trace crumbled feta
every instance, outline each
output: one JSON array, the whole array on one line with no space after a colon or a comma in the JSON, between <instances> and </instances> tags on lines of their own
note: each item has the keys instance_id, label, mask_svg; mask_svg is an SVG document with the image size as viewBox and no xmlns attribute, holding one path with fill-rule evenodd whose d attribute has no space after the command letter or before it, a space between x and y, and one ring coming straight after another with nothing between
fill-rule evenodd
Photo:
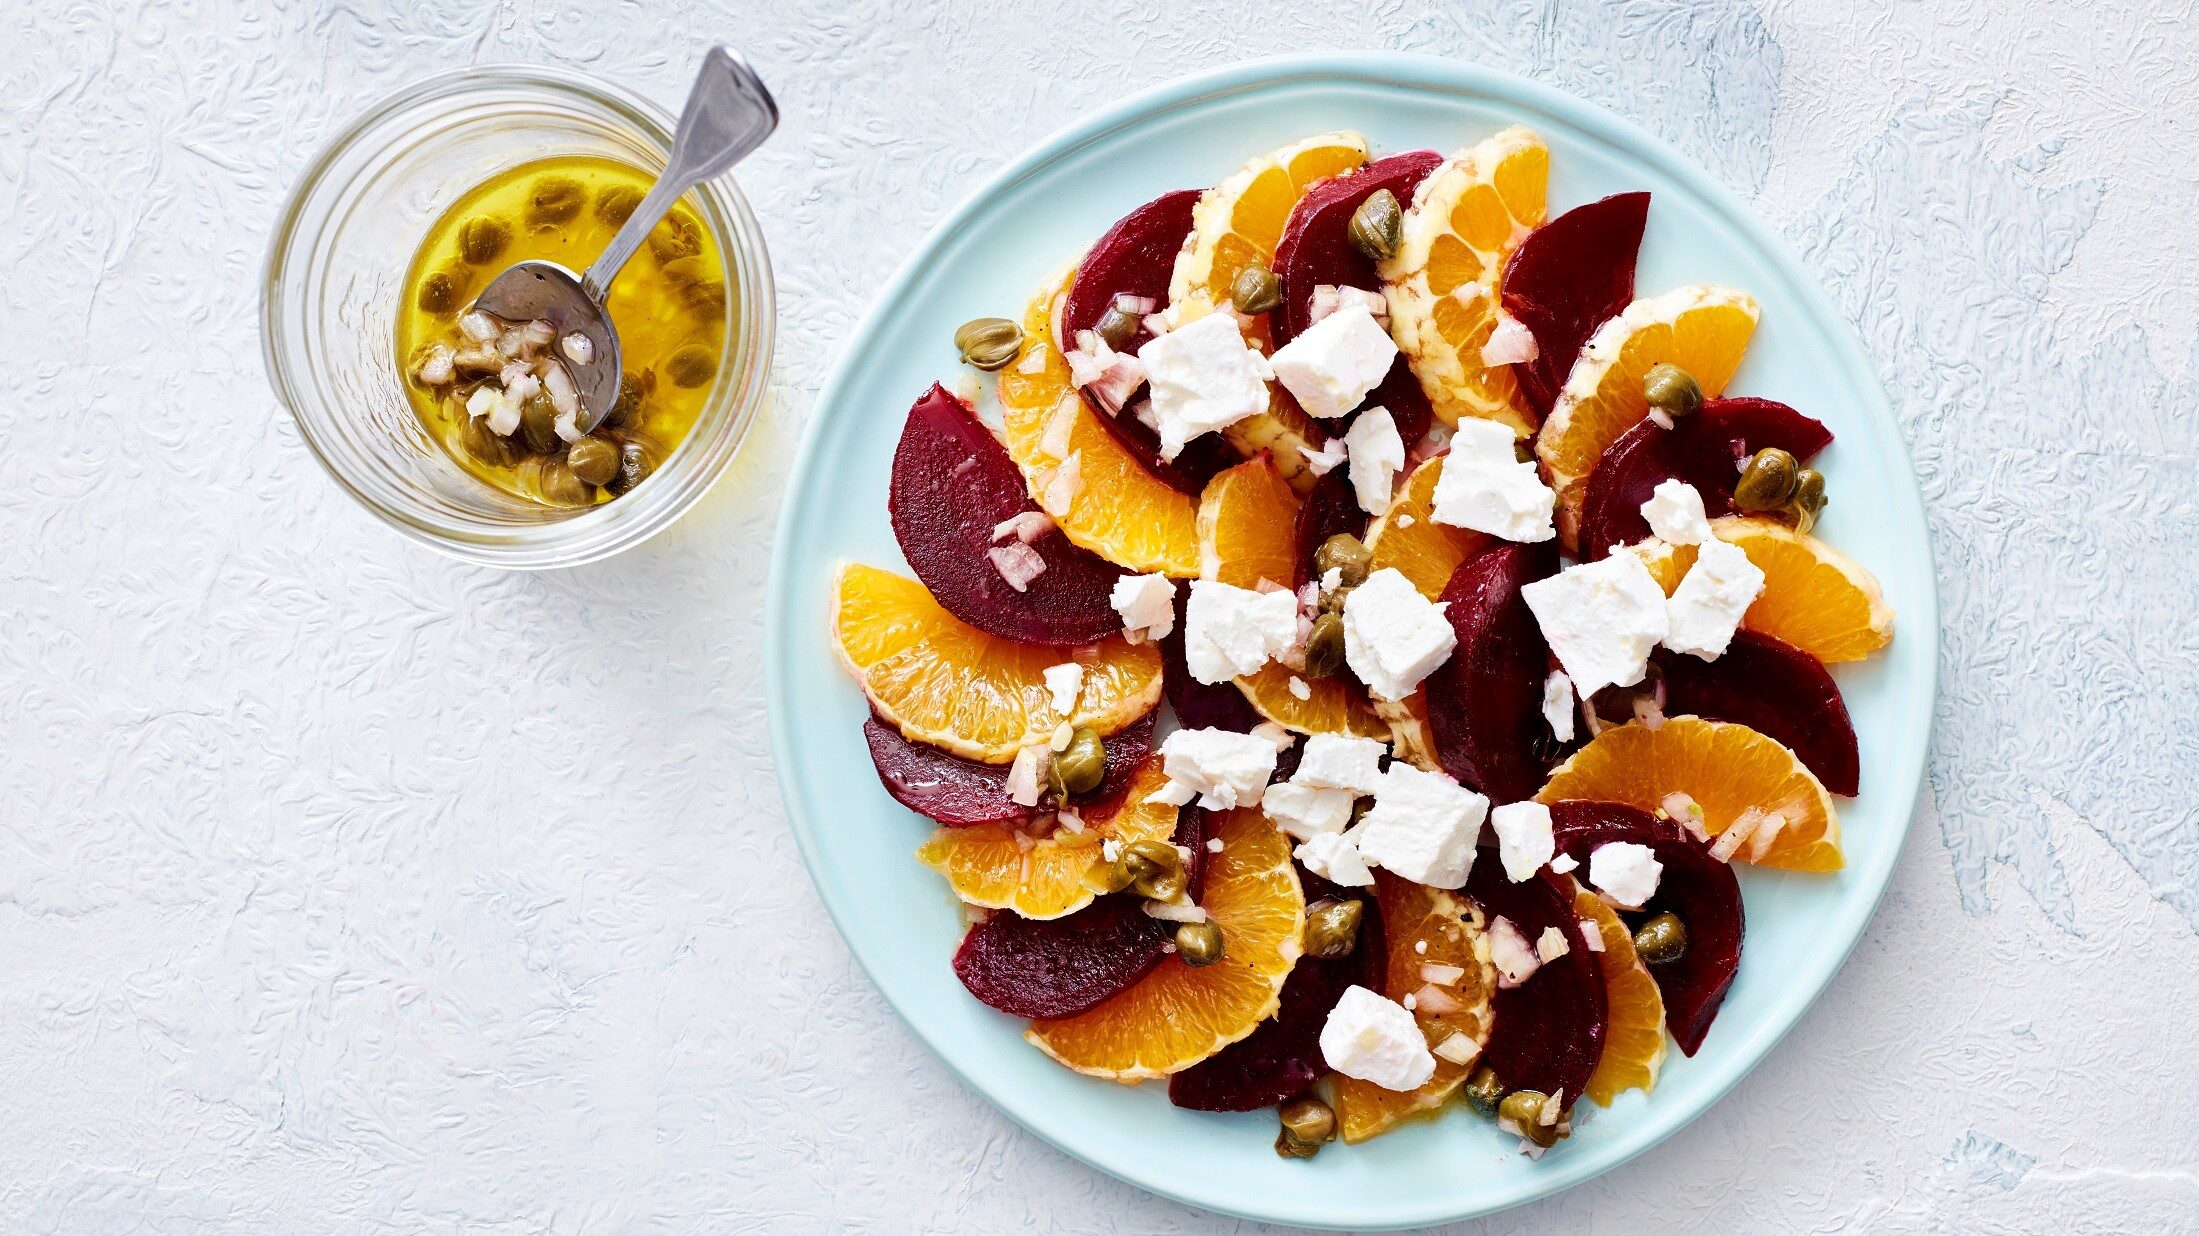
<instances>
[{"instance_id":1,"label":"crumbled feta","mask_svg":"<svg viewBox=\"0 0 2199 1236\"><path fill-rule=\"evenodd\" d=\"M1574 737L1576 709L1575 696L1570 678L1561 671L1553 671L1546 680L1542 704L1542 713L1556 741L1568 742Z\"/></svg>"},{"instance_id":2,"label":"crumbled feta","mask_svg":"<svg viewBox=\"0 0 2199 1236\"><path fill-rule=\"evenodd\" d=\"M1085 672L1084 667L1077 662L1068 662L1045 668L1042 672L1042 678L1049 693L1054 711L1065 716L1073 715L1080 694Z\"/></svg>"},{"instance_id":3,"label":"crumbled feta","mask_svg":"<svg viewBox=\"0 0 2199 1236\"><path fill-rule=\"evenodd\" d=\"M1296 596L1288 591L1260 592L1213 581L1192 581L1185 622L1185 652L1188 671L1199 682L1211 685L1254 673L1271 660L1287 652L1297 641L1298 619Z\"/></svg>"},{"instance_id":4,"label":"crumbled feta","mask_svg":"<svg viewBox=\"0 0 2199 1236\"><path fill-rule=\"evenodd\" d=\"M1541 481L1534 463L1518 460L1515 448L1516 437L1508 426L1489 420L1462 417L1456 428L1434 490L1432 516L1436 522L1475 530L1516 542L1542 542L1555 537L1553 518L1556 498L1553 490Z\"/></svg>"},{"instance_id":5,"label":"crumbled feta","mask_svg":"<svg viewBox=\"0 0 2199 1236\"><path fill-rule=\"evenodd\" d=\"M1308 871L1335 884L1348 887L1364 887L1374 884L1373 875L1349 836L1338 833L1316 833L1295 848L1294 855Z\"/></svg>"},{"instance_id":6,"label":"crumbled feta","mask_svg":"<svg viewBox=\"0 0 2199 1236\"><path fill-rule=\"evenodd\" d=\"M1395 474L1405 463L1405 449L1390 412L1384 408L1368 408L1357 416L1343 437L1349 460L1349 475L1360 507L1369 514L1380 515L1389 507Z\"/></svg>"},{"instance_id":7,"label":"crumbled feta","mask_svg":"<svg viewBox=\"0 0 2199 1236\"><path fill-rule=\"evenodd\" d=\"M1658 483L1648 500L1641 504L1640 511L1655 537L1672 545L1699 544L1712 538L1700 492L1686 482L1674 478Z\"/></svg>"},{"instance_id":8,"label":"crumbled feta","mask_svg":"<svg viewBox=\"0 0 2199 1236\"><path fill-rule=\"evenodd\" d=\"M1324 1061L1336 1072L1395 1091L1412 1091L1428 1081L1435 1069L1435 1060L1411 1012L1363 986L1354 985L1346 989L1328 1015L1318 1039Z\"/></svg>"},{"instance_id":9,"label":"crumbled feta","mask_svg":"<svg viewBox=\"0 0 2199 1236\"><path fill-rule=\"evenodd\" d=\"M1488 809L1488 799L1446 777L1398 762L1384 774L1372 806L1349 834L1365 861L1410 880L1436 888L1455 889L1464 885L1474 860L1475 843Z\"/></svg>"},{"instance_id":10,"label":"crumbled feta","mask_svg":"<svg viewBox=\"0 0 2199 1236\"><path fill-rule=\"evenodd\" d=\"M1499 915L1489 925L1490 960L1498 971L1500 988L1514 988L1528 980L1541 966L1542 962L1538 951L1509 919Z\"/></svg>"},{"instance_id":11,"label":"crumbled feta","mask_svg":"<svg viewBox=\"0 0 2199 1236\"><path fill-rule=\"evenodd\" d=\"M1345 598L1343 614L1347 664L1377 698L1392 701L1403 699L1450 656L1456 646L1456 633L1444 615L1445 605L1428 601L1401 571L1387 567L1375 572Z\"/></svg>"},{"instance_id":12,"label":"crumbled feta","mask_svg":"<svg viewBox=\"0 0 2199 1236\"><path fill-rule=\"evenodd\" d=\"M1353 795L1373 795L1381 786L1381 762L1387 751L1386 745L1376 740L1335 734L1315 734L1307 738L1298 767L1292 779L1293 783L1314 788L1350 791Z\"/></svg>"},{"instance_id":13,"label":"crumbled feta","mask_svg":"<svg viewBox=\"0 0 2199 1236\"><path fill-rule=\"evenodd\" d=\"M1533 361L1539 357L1539 344L1531 329L1508 314L1499 312L1497 323L1481 350L1482 365L1489 367Z\"/></svg>"},{"instance_id":14,"label":"crumbled feta","mask_svg":"<svg viewBox=\"0 0 2199 1236\"><path fill-rule=\"evenodd\" d=\"M1265 789L1262 805L1265 812L1284 832L1301 841L1326 833L1341 833L1349 824L1355 799L1349 790L1315 788L1295 783L1278 783Z\"/></svg>"},{"instance_id":15,"label":"crumbled feta","mask_svg":"<svg viewBox=\"0 0 2199 1236\"><path fill-rule=\"evenodd\" d=\"M1553 651L1584 701L1608 685L1633 686L1644 678L1649 653L1668 633L1664 593L1636 555L1621 550L1595 562L1573 566L1554 576L1527 584L1521 592Z\"/></svg>"},{"instance_id":16,"label":"crumbled feta","mask_svg":"<svg viewBox=\"0 0 2199 1236\"><path fill-rule=\"evenodd\" d=\"M1497 806L1490 815L1490 822L1499 840L1501 860L1510 881L1519 882L1532 877L1544 864L1550 862L1555 851L1550 810L1546 805L1529 800Z\"/></svg>"},{"instance_id":17,"label":"crumbled feta","mask_svg":"<svg viewBox=\"0 0 2199 1236\"><path fill-rule=\"evenodd\" d=\"M1536 947L1539 958L1545 965L1570 953L1570 946L1561 929L1553 925L1546 927L1537 941Z\"/></svg>"},{"instance_id":18,"label":"crumbled feta","mask_svg":"<svg viewBox=\"0 0 2199 1236\"><path fill-rule=\"evenodd\" d=\"M1276 764L1277 748L1264 738L1212 728L1172 732L1162 745L1164 769L1172 785L1196 794L1202 806L1223 810L1259 804Z\"/></svg>"},{"instance_id":19,"label":"crumbled feta","mask_svg":"<svg viewBox=\"0 0 2199 1236\"><path fill-rule=\"evenodd\" d=\"M1133 642L1158 641L1171 633L1175 625L1175 603L1176 587L1174 581L1161 574L1120 576L1113 586L1110 597L1111 604L1123 620L1126 635Z\"/></svg>"},{"instance_id":20,"label":"crumbled feta","mask_svg":"<svg viewBox=\"0 0 2199 1236\"><path fill-rule=\"evenodd\" d=\"M1570 854L1559 853L1549 863L1550 870L1556 874L1569 874L1578 868L1578 862Z\"/></svg>"},{"instance_id":21,"label":"crumbled feta","mask_svg":"<svg viewBox=\"0 0 2199 1236\"><path fill-rule=\"evenodd\" d=\"M1710 539L1700 544L1698 557L1669 600L1664 644L1673 651L1691 654L1706 661L1715 659L1725 652L1743 616L1764 588L1766 576L1740 548L1722 540Z\"/></svg>"},{"instance_id":22,"label":"crumbled feta","mask_svg":"<svg viewBox=\"0 0 2199 1236\"><path fill-rule=\"evenodd\" d=\"M1629 909L1639 909L1655 894L1663 869L1650 847L1633 842L1612 842L1597 847L1590 855L1589 882L1613 901Z\"/></svg>"},{"instance_id":23,"label":"crumbled feta","mask_svg":"<svg viewBox=\"0 0 2199 1236\"><path fill-rule=\"evenodd\" d=\"M1399 353L1393 340L1363 304L1352 304L1319 320L1273 354L1269 362L1277 380L1289 391L1308 415L1318 419L1332 419L1351 413L1385 377Z\"/></svg>"},{"instance_id":24,"label":"crumbled feta","mask_svg":"<svg viewBox=\"0 0 2199 1236\"><path fill-rule=\"evenodd\" d=\"M1151 387L1150 400L1157 425L1162 457L1173 461L1188 441L1266 410L1269 397L1265 381L1271 372L1262 356L1247 346L1233 317L1224 313L1213 313L1147 342L1138 353Z\"/></svg>"},{"instance_id":25,"label":"crumbled feta","mask_svg":"<svg viewBox=\"0 0 2199 1236\"><path fill-rule=\"evenodd\" d=\"M1341 438L1330 438L1317 450L1301 442L1300 451L1307 468L1316 476L1324 476L1339 465L1345 463L1348 457L1347 445Z\"/></svg>"},{"instance_id":26,"label":"crumbled feta","mask_svg":"<svg viewBox=\"0 0 2199 1236\"><path fill-rule=\"evenodd\" d=\"M1342 568L1332 567L1323 573L1318 582L1320 594L1324 596L1334 593L1342 584Z\"/></svg>"}]
</instances>

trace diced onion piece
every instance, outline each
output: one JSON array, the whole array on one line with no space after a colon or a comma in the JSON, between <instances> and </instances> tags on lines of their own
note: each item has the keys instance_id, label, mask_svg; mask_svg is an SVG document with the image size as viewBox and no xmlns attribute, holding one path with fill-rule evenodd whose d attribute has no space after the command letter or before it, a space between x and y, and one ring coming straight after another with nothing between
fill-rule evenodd
<instances>
[{"instance_id":1,"label":"diced onion piece","mask_svg":"<svg viewBox=\"0 0 2199 1236\"><path fill-rule=\"evenodd\" d=\"M565 336L561 342L561 351L568 360L575 364L586 365L592 362L594 355L593 343L586 335L576 332Z\"/></svg>"},{"instance_id":2,"label":"diced onion piece","mask_svg":"<svg viewBox=\"0 0 2199 1236\"><path fill-rule=\"evenodd\" d=\"M1420 967L1420 976L1427 982L1446 986L1455 985L1465 974L1464 968L1460 966L1434 963L1423 963Z\"/></svg>"},{"instance_id":3,"label":"diced onion piece","mask_svg":"<svg viewBox=\"0 0 2199 1236\"><path fill-rule=\"evenodd\" d=\"M1454 995L1443 988L1430 983L1422 986L1413 993L1416 1010L1431 1015L1440 1015L1460 1011L1464 1006Z\"/></svg>"},{"instance_id":4,"label":"diced onion piece","mask_svg":"<svg viewBox=\"0 0 2199 1236\"><path fill-rule=\"evenodd\" d=\"M447 384L455 379L454 352L449 346L439 343L431 347L415 371L415 377L420 381L431 386Z\"/></svg>"},{"instance_id":5,"label":"diced onion piece","mask_svg":"<svg viewBox=\"0 0 2199 1236\"><path fill-rule=\"evenodd\" d=\"M1081 487L1081 465L1079 456L1071 455L1049 473L1040 493L1040 504L1050 514L1058 518L1068 513Z\"/></svg>"},{"instance_id":6,"label":"diced onion piece","mask_svg":"<svg viewBox=\"0 0 2199 1236\"><path fill-rule=\"evenodd\" d=\"M1185 905L1148 901L1142 909L1148 916L1165 921L1181 923L1198 923L1208 921L1210 916L1205 909L1196 905Z\"/></svg>"},{"instance_id":7,"label":"diced onion piece","mask_svg":"<svg viewBox=\"0 0 2199 1236\"><path fill-rule=\"evenodd\" d=\"M1114 306L1125 313L1142 316L1153 313L1157 306L1157 301L1154 297L1139 296L1123 293L1114 298Z\"/></svg>"},{"instance_id":8,"label":"diced onion piece","mask_svg":"<svg viewBox=\"0 0 2199 1236\"><path fill-rule=\"evenodd\" d=\"M1022 543L1029 544L1053 529L1056 525L1052 519L1042 511L1025 511L1012 516L996 525L992 531L992 540L999 541L1012 535Z\"/></svg>"},{"instance_id":9,"label":"diced onion piece","mask_svg":"<svg viewBox=\"0 0 2199 1236\"><path fill-rule=\"evenodd\" d=\"M543 386L549 397L553 406L561 416L577 416L581 409L580 400L575 386L569 374L562 365L552 360L544 360L537 367Z\"/></svg>"},{"instance_id":10,"label":"diced onion piece","mask_svg":"<svg viewBox=\"0 0 2199 1236\"><path fill-rule=\"evenodd\" d=\"M1605 951L1600 924L1591 919L1581 919L1577 922L1587 948L1590 952L1601 953Z\"/></svg>"},{"instance_id":11,"label":"diced onion piece","mask_svg":"<svg viewBox=\"0 0 2199 1236\"><path fill-rule=\"evenodd\" d=\"M1492 962L1499 972L1499 987L1508 989L1524 984L1541 966L1542 962L1535 948L1507 918L1499 915L1489 926Z\"/></svg>"},{"instance_id":12,"label":"diced onion piece","mask_svg":"<svg viewBox=\"0 0 2199 1236\"><path fill-rule=\"evenodd\" d=\"M1547 1097L1538 1114L1538 1122L1541 1126L1548 1127L1556 1125L1563 1112L1563 1092L1562 1088Z\"/></svg>"},{"instance_id":13,"label":"diced onion piece","mask_svg":"<svg viewBox=\"0 0 2199 1236\"><path fill-rule=\"evenodd\" d=\"M1750 807L1739 816L1730 827L1716 837L1711 846L1711 856L1723 862L1731 862L1733 857L1749 839L1765 818L1765 814L1758 808Z\"/></svg>"},{"instance_id":14,"label":"diced onion piece","mask_svg":"<svg viewBox=\"0 0 2199 1236\"><path fill-rule=\"evenodd\" d=\"M462 333L468 338L477 343L487 343L498 338L502 330L498 323L488 315L477 310L468 312L460 317L458 325Z\"/></svg>"},{"instance_id":15,"label":"diced onion piece","mask_svg":"<svg viewBox=\"0 0 2199 1236\"><path fill-rule=\"evenodd\" d=\"M502 396L496 388L484 385L475 389L468 398L465 407L470 416L478 417L487 415L493 412Z\"/></svg>"},{"instance_id":16,"label":"diced onion piece","mask_svg":"<svg viewBox=\"0 0 2199 1236\"><path fill-rule=\"evenodd\" d=\"M1031 583L1047 570L1046 561L1038 552L1019 542L989 549L986 554L1002 578L1017 592L1025 592Z\"/></svg>"},{"instance_id":17,"label":"diced onion piece","mask_svg":"<svg viewBox=\"0 0 2199 1236\"><path fill-rule=\"evenodd\" d=\"M1455 1031L1433 1048L1433 1054L1453 1064L1463 1066L1469 1064L1479 1055L1480 1049L1469 1035Z\"/></svg>"},{"instance_id":18,"label":"diced onion piece","mask_svg":"<svg viewBox=\"0 0 2199 1236\"><path fill-rule=\"evenodd\" d=\"M1011 801L1025 807L1035 806L1039 800L1045 779L1048 754L1042 745L1031 745L1019 750L1012 764L1004 787Z\"/></svg>"},{"instance_id":19,"label":"diced onion piece","mask_svg":"<svg viewBox=\"0 0 2199 1236\"><path fill-rule=\"evenodd\" d=\"M1539 346L1531 330L1508 314L1500 314L1497 323L1481 351L1482 364L1489 367L1534 361L1539 355Z\"/></svg>"},{"instance_id":20,"label":"diced onion piece","mask_svg":"<svg viewBox=\"0 0 2199 1236\"><path fill-rule=\"evenodd\" d=\"M1043 429L1039 445L1042 451L1057 458L1066 456L1069 452L1073 429L1081 404L1077 396L1069 395L1063 398L1049 415Z\"/></svg>"}]
</instances>

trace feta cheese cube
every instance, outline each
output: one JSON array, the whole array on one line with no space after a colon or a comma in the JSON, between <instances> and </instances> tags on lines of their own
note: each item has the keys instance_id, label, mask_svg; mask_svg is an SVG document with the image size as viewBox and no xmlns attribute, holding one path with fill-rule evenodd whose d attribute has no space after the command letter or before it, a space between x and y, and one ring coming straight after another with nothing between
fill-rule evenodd
<instances>
[{"instance_id":1,"label":"feta cheese cube","mask_svg":"<svg viewBox=\"0 0 2199 1236\"><path fill-rule=\"evenodd\" d=\"M1657 484L1649 499L1641 504L1640 511L1655 537L1671 545L1699 544L1712 538L1701 495L1694 487L1675 477Z\"/></svg>"},{"instance_id":2,"label":"feta cheese cube","mask_svg":"<svg viewBox=\"0 0 2199 1236\"><path fill-rule=\"evenodd\" d=\"M1376 407L1365 410L1357 416L1343 437L1349 461L1349 475L1360 507L1369 514L1380 515L1389 507L1395 475L1405 462L1405 448L1388 409Z\"/></svg>"},{"instance_id":3,"label":"feta cheese cube","mask_svg":"<svg viewBox=\"0 0 2199 1236\"><path fill-rule=\"evenodd\" d=\"M1340 833L1316 833L1294 849L1294 854L1307 870L1338 885L1349 887L1363 887L1373 885L1374 877L1349 837Z\"/></svg>"},{"instance_id":4,"label":"feta cheese cube","mask_svg":"<svg viewBox=\"0 0 2199 1236\"><path fill-rule=\"evenodd\" d=\"M1172 633L1175 623L1174 603L1176 592L1175 582L1162 574L1125 575L1115 582L1110 597L1111 604L1124 622L1126 636L1132 642L1157 641Z\"/></svg>"},{"instance_id":5,"label":"feta cheese cube","mask_svg":"<svg viewBox=\"0 0 2199 1236\"><path fill-rule=\"evenodd\" d=\"M1639 909L1654 896L1661 877L1662 867L1649 846L1629 842L1612 842L1597 847L1591 854L1589 866L1589 882L1613 901L1629 909Z\"/></svg>"},{"instance_id":6,"label":"feta cheese cube","mask_svg":"<svg viewBox=\"0 0 2199 1236\"><path fill-rule=\"evenodd\" d=\"M1578 862L1570 854L1560 853L1549 862L1550 870L1556 874L1569 874L1578 869Z\"/></svg>"},{"instance_id":7,"label":"feta cheese cube","mask_svg":"<svg viewBox=\"0 0 2199 1236\"><path fill-rule=\"evenodd\" d=\"M1499 422L1463 417L1455 430L1434 491L1432 517L1436 522L1467 528L1517 542L1540 542L1555 538L1553 518L1556 493L1541 481L1534 463L1517 459L1514 432Z\"/></svg>"},{"instance_id":8,"label":"feta cheese cube","mask_svg":"<svg viewBox=\"0 0 2199 1236\"><path fill-rule=\"evenodd\" d=\"M1667 634L1667 615L1663 592L1636 554L1621 550L1595 562L1581 564L1525 586L1521 593L1580 698L1586 701L1606 685L1633 686L1644 678L1649 653Z\"/></svg>"},{"instance_id":9,"label":"feta cheese cube","mask_svg":"<svg viewBox=\"0 0 2199 1236\"><path fill-rule=\"evenodd\" d=\"M1070 662L1044 668L1041 676L1050 695L1050 702L1054 711L1066 717L1073 715L1082 685L1085 671L1081 664Z\"/></svg>"},{"instance_id":10,"label":"feta cheese cube","mask_svg":"<svg viewBox=\"0 0 2199 1236\"><path fill-rule=\"evenodd\" d=\"M1164 770L1178 793L1188 790L1197 795L1202 806L1223 810L1259 804L1275 768L1277 750L1274 744L1261 737L1212 728L1175 731L1163 743Z\"/></svg>"},{"instance_id":11,"label":"feta cheese cube","mask_svg":"<svg viewBox=\"0 0 2199 1236\"><path fill-rule=\"evenodd\" d=\"M1272 355L1269 362L1277 380L1288 389L1309 417L1331 419L1351 413L1385 377L1399 352L1389 335L1363 304L1354 303L1320 319Z\"/></svg>"},{"instance_id":12,"label":"feta cheese cube","mask_svg":"<svg viewBox=\"0 0 2199 1236\"><path fill-rule=\"evenodd\" d=\"M1376 740L1336 734L1316 734L1307 738L1298 768L1292 779L1293 783L1314 788L1350 791L1353 795L1373 795L1381 785L1381 762L1387 751L1386 745Z\"/></svg>"},{"instance_id":13,"label":"feta cheese cube","mask_svg":"<svg viewBox=\"0 0 2199 1236\"><path fill-rule=\"evenodd\" d=\"M1701 543L1697 560L1668 601L1665 645L1674 651L1688 653L1707 661L1723 655L1745 613L1764 588L1766 577L1738 546L1713 538Z\"/></svg>"},{"instance_id":14,"label":"feta cheese cube","mask_svg":"<svg viewBox=\"0 0 2199 1236\"><path fill-rule=\"evenodd\" d=\"M1264 811L1285 833L1301 841L1326 833L1341 833L1349 824L1356 797L1348 790L1315 788L1295 783L1279 783L1266 788L1262 802Z\"/></svg>"},{"instance_id":15,"label":"feta cheese cube","mask_svg":"<svg viewBox=\"0 0 2199 1236\"><path fill-rule=\"evenodd\" d=\"M1296 596L1286 590L1264 593L1214 581L1192 581L1186 611L1185 652L1188 671L1197 681L1211 685L1254 673L1271 660L1291 649L1298 636Z\"/></svg>"},{"instance_id":16,"label":"feta cheese cube","mask_svg":"<svg viewBox=\"0 0 2199 1236\"><path fill-rule=\"evenodd\" d=\"M1568 742L1574 737L1576 714L1575 696L1570 678L1561 671L1553 671L1546 680L1542 705L1542 713L1556 741Z\"/></svg>"},{"instance_id":17,"label":"feta cheese cube","mask_svg":"<svg viewBox=\"0 0 2199 1236\"><path fill-rule=\"evenodd\" d=\"M1554 848L1551 812L1546 805L1529 800L1497 806L1490 815L1490 822L1499 841L1500 857L1508 878L1513 882L1525 881L1552 859Z\"/></svg>"},{"instance_id":18,"label":"feta cheese cube","mask_svg":"<svg viewBox=\"0 0 2199 1236\"><path fill-rule=\"evenodd\" d=\"M1138 353L1150 386L1151 409L1157 425L1162 457L1173 461L1189 440L1266 410L1269 398L1266 382L1271 373L1264 358L1246 345L1233 316L1217 311L1147 342Z\"/></svg>"},{"instance_id":19,"label":"feta cheese cube","mask_svg":"<svg viewBox=\"0 0 2199 1236\"><path fill-rule=\"evenodd\" d=\"M1364 860L1402 877L1437 888L1454 889L1464 885L1474 860L1474 846L1488 809L1488 799L1441 775L1427 772L1396 762L1384 775L1372 807L1349 833Z\"/></svg>"},{"instance_id":20,"label":"feta cheese cube","mask_svg":"<svg viewBox=\"0 0 2199 1236\"><path fill-rule=\"evenodd\" d=\"M1318 1039L1324 1061L1336 1072L1395 1091L1412 1091L1430 1080L1436 1063L1411 1011L1362 986L1352 985L1342 994L1326 1019Z\"/></svg>"},{"instance_id":21,"label":"feta cheese cube","mask_svg":"<svg viewBox=\"0 0 2199 1236\"><path fill-rule=\"evenodd\" d=\"M1392 701L1403 699L1450 656L1456 646L1456 633L1444 615L1445 605L1428 601L1403 573L1392 567L1374 572L1345 598L1343 617L1347 664L1376 697Z\"/></svg>"}]
</instances>

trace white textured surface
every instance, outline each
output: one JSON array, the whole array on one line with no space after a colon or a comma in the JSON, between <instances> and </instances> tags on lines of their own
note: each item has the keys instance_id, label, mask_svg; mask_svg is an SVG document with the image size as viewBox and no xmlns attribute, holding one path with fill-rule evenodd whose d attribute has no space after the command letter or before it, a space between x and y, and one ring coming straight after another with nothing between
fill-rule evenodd
<instances>
[{"instance_id":1,"label":"white textured surface","mask_svg":"<svg viewBox=\"0 0 2199 1236\"><path fill-rule=\"evenodd\" d=\"M29 370L0 406L0 1115L0 1230L40 1233L1076 1230L1161 1233L1229 1226L1093 1174L1009 1125L948 1077L884 1008L824 920L782 825L760 718L757 610L779 477L835 344L900 257L976 178L1070 115L1121 92L1250 55L1391 45L1503 64L1606 103L1676 141L1783 226L1879 357L1927 486L1947 629L1930 792L1884 910L1827 997L1763 1068L1689 1131L1591 1185L1476 1230L2192 1230L2199 1203L2199 938L2199 373L2195 373L2199 33L2177 0L2066 4L1506 0L1421 7L1134 1L1114 5L560 2L156 5L70 0L8 7L13 53L0 63L0 334ZM254 324L262 237L284 188L330 128L405 79L472 60L550 60L632 79L669 104L708 38L741 45L779 92L787 125L742 177L775 247L783 327L774 407L737 471L675 531L620 561L554 576L500 576L443 562L370 523L317 470L263 383Z\"/></svg>"}]
</instances>

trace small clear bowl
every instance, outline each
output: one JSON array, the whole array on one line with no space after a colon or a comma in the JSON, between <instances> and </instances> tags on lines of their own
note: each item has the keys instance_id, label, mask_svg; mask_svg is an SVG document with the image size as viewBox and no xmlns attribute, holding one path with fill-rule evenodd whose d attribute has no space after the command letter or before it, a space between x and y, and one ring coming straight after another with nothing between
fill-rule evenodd
<instances>
[{"instance_id":1,"label":"small clear bowl","mask_svg":"<svg viewBox=\"0 0 2199 1236\"><path fill-rule=\"evenodd\" d=\"M709 489L735 456L764 399L774 333L774 287L760 227L728 174L700 185L690 195L729 263L724 362L692 430L648 480L614 501L580 509L553 509L497 490L461 468L428 433L406 397L395 350L395 317L409 263L431 224L462 193L510 166L561 155L604 155L657 171L667 159L675 121L662 109L624 89L580 74L542 67L494 66L459 70L419 81L373 107L319 153L286 203L270 242L263 283L262 338L267 373L310 448L338 483L370 511L411 538L463 560L514 569L540 569L592 562L639 543L670 525Z\"/></svg>"}]
</instances>

